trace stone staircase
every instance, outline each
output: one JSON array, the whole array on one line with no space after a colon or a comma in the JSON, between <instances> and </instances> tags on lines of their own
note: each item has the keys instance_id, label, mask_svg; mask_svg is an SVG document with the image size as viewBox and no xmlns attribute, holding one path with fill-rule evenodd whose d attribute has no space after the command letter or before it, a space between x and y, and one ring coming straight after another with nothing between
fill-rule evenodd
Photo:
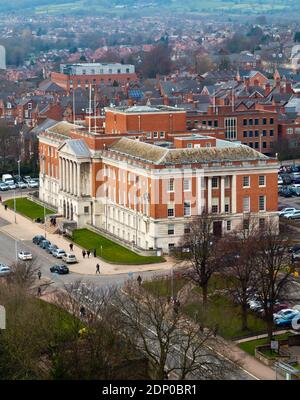
<instances>
[{"instance_id":1,"label":"stone staircase","mask_svg":"<svg viewBox=\"0 0 300 400\"><path fill-rule=\"evenodd\" d=\"M56 220L56 224L55 226L51 225L50 219L49 221L48 219L46 222L46 231L51 234L55 234L58 233L59 229L59 222L60 222L65 218L61 217L57 217Z\"/></svg>"}]
</instances>

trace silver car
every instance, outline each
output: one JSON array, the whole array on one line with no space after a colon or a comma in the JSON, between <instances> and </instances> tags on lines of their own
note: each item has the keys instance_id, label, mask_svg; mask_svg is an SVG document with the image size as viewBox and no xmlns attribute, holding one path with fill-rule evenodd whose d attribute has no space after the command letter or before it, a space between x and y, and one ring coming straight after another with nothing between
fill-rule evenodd
<instances>
[{"instance_id":1,"label":"silver car","mask_svg":"<svg viewBox=\"0 0 300 400\"><path fill-rule=\"evenodd\" d=\"M2 276L6 276L10 274L12 272L11 268L4 264L0 264L0 277Z\"/></svg>"}]
</instances>

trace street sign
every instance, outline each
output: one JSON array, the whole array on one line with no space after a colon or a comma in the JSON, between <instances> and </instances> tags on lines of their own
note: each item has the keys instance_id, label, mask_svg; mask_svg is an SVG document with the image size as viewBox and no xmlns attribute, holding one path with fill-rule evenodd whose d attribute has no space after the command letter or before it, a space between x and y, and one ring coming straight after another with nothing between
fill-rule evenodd
<instances>
[{"instance_id":1,"label":"street sign","mask_svg":"<svg viewBox=\"0 0 300 400\"><path fill-rule=\"evenodd\" d=\"M271 344L270 345L272 350L274 350L278 351L279 346L279 342L277 341L271 341Z\"/></svg>"}]
</instances>

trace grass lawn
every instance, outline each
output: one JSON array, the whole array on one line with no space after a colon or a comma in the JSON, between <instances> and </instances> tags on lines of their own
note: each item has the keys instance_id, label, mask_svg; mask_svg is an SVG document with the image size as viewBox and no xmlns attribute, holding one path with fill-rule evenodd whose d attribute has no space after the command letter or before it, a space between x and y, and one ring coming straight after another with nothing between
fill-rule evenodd
<instances>
[{"instance_id":1,"label":"grass lawn","mask_svg":"<svg viewBox=\"0 0 300 400\"><path fill-rule=\"evenodd\" d=\"M147 281L143 283L143 287L151 292L155 295L158 295L164 297L171 296L172 292L172 282L171 278L168 278L163 280L161 279L154 280L150 281ZM178 291L185 285L186 281L184 278L173 279L173 291L174 295L177 295Z\"/></svg>"},{"instance_id":2,"label":"grass lawn","mask_svg":"<svg viewBox=\"0 0 300 400\"><path fill-rule=\"evenodd\" d=\"M148 264L161 262L165 261L163 257L153 256L141 256L118 244L98 234L87 229L74 230L72 240L77 244L86 249L96 249L98 255L102 257L105 260L109 262L127 265L131 265ZM101 245L102 247L102 255L101 252Z\"/></svg>"},{"instance_id":3,"label":"grass lawn","mask_svg":"<svg viewBox=\"0 0 300 400\"><path fill-rule=\"evenodd\" d=\"M263 345L268 343L268 338L261 338L263 339L258 339L241 343L239 345L240 348L249 354L253 356L255 355L255 348L258 346ZM276 338L277 340L281 339L285 339L292 334L287 333L285 334L276 335Z\"/></svg>"},{"instance_id":4,"label":"grass lawn","mask_svg":"<svg viewBox=\"0 0 300 400\"><path fill-rule=\"evenodd\" d=\"M207 310L204 311L201 303L192 303L187 305L185 310L190 317L194 318L198 315L205 325L212 328L218 325L218 331L220 335L227 339L231 339L244 336L252 333L254 334L263 332L266 328L266 325L264 321L253 313L249 312L248 317L248 325L249 329L246 332L241 329L241 316L240 307L236 305L227 297L220 295L210 296Z\"/></svg>"},{"instance_id":5,"label":"grass lawn","mask_svg":"<svg viewBox=\"0 0 300 400\"><path fill-rule=\"evenodd\" d=\"M16 211L21 214L34 220L34 219L39 218L43 219L44 217L44 208L38 204L29 200L26 198L16 198ZM4 202L9 208L14 209L14 199L9 199ZM47 209L46 207L45 213L46 211L46 215L55 213L55 210Z\"/></svg>"}]
</instances>

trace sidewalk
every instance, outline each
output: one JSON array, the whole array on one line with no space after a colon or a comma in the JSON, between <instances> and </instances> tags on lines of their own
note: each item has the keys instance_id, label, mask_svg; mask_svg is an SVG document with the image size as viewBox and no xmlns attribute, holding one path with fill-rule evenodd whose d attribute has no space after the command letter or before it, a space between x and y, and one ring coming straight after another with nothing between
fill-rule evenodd
<instances>
[{"instance_id":1,"label":"sidewalk","mask_svg":"<svg viewBox=\"0 0 300 400\"><path fill-rule=\"evenodd\" d=\"M138 265L126 265L110 264L106 262L98 257L91 256L88 258L83 259L82 254L82 249L74 243L73 252L76 256L79 262L76 264L70 264L69 267L70 271L75 273L87 275L95 275L96 269L96 264L99 263L101 275L109 275L126 274L130 272L162 271L166 271L170 270L173 264L170 260L162 263ZM0 205L0 217L8 222L8 224L0 227L0 231L18 240L18 249L22 250L22 241L31 241L35 235L44 235L44 226L33 222L28 219L18 214L16 218L17 223L14 223L15 216L13 211L9 209L5 211L4 207ZM56 244L59 248L63 248L65 251L69 251L69 246L70 242L65 238L57 234L52 234L47 232L47 238L52 243Z\"/></svg>"}]
</instances>

